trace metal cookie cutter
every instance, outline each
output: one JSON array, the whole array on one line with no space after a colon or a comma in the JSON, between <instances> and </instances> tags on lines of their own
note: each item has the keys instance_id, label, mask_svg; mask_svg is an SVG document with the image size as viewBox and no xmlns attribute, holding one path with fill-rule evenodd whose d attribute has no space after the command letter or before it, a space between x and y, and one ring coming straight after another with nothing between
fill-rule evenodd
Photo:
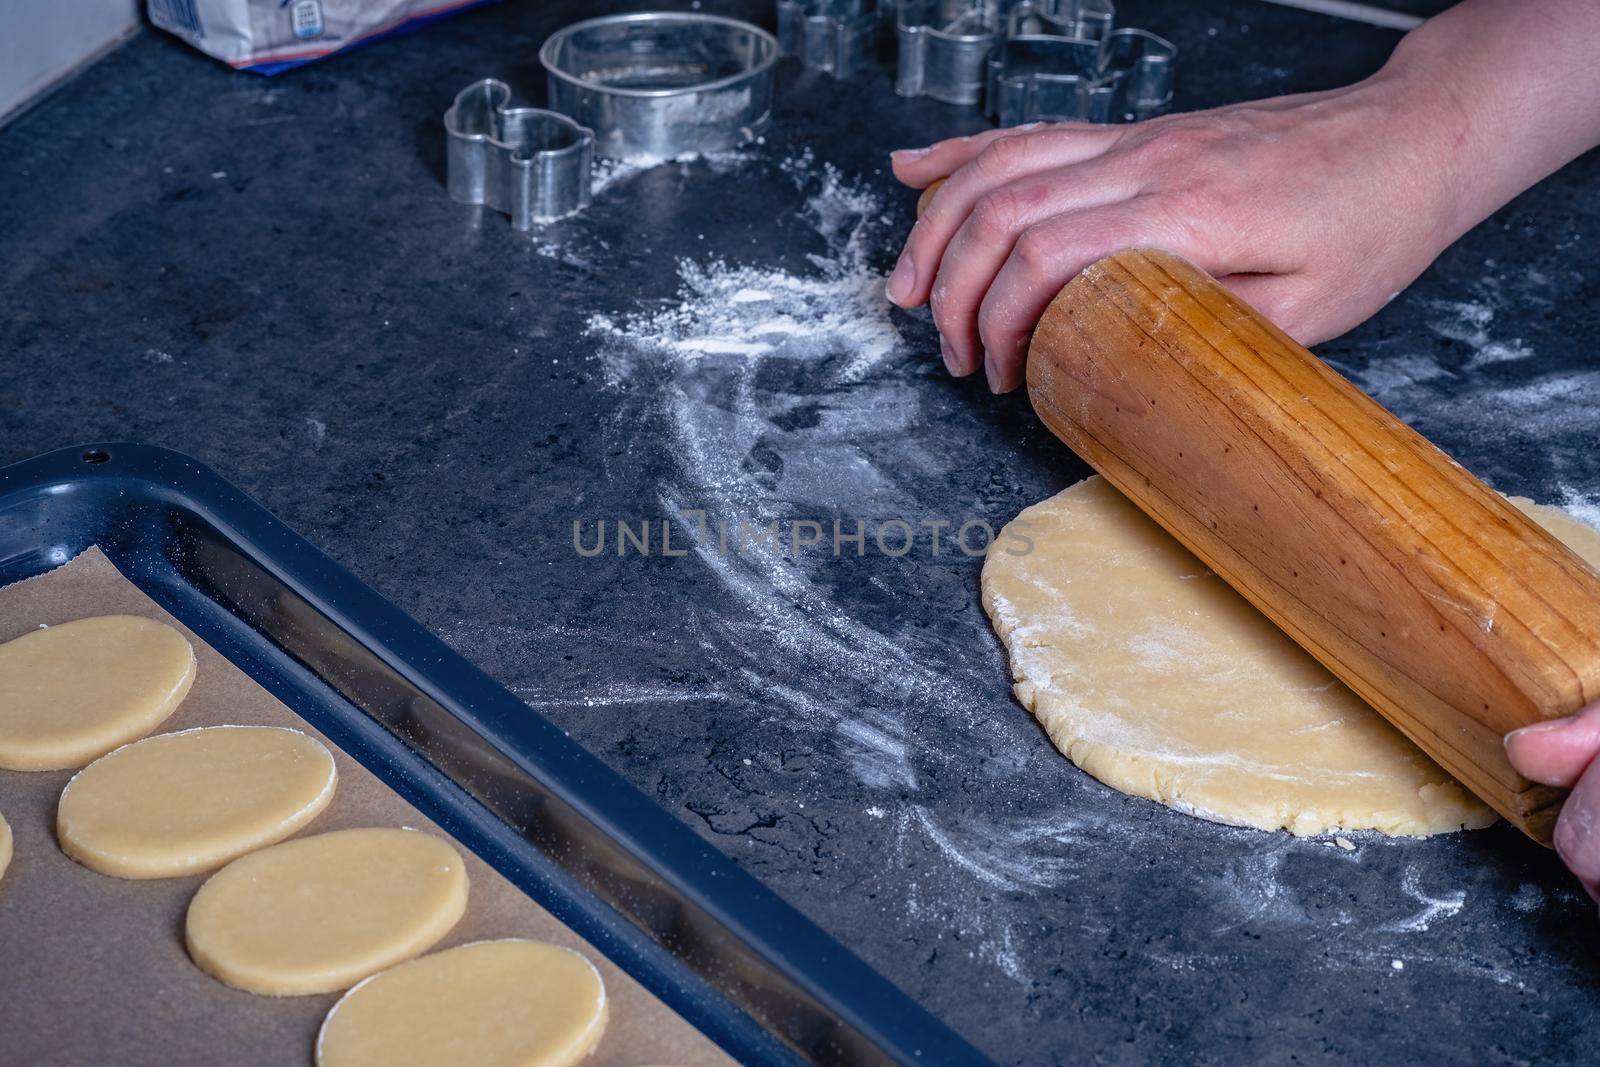
<instances>
[{"instance_id":1,"label":"metal cookie cutter","mask_svg":"<svg viewBox=\"0 0 1600 1067\"><path fill-rule=\"evenodd\" d=\"M1075 120L1105 123L1140 120L1162 113L1171 103L1175 47L1163 39L1140 29L1123 29L1100 41L1045 35L1011 37L995 48L988 59L987 115L1003 127L1031 122Z\"/></svg>"},{"instance_id":2,"label":"metal cookie cutter","mask_svg":"<svg viewBox=\"0 0 1600 1067\"><path fill-rule=\"evenodd\" d=\"M1114 31L1107 40L1106 59L1108 71L1113 72L1120 82L1120 104L1125 120L1139 120L1161 114L1170 106L1173 94L1173 80L1177 49L1170 41L1142 29L1130 28Z\"/></svg>"},{"instance_id":3,"label":"metal cookie cutter","mask_svg":"<svg viewBox=\"0 0 1600 1067\"><path fill-rule=\"evenodd\" d=\"M1112 34L1115 18L1115 8L1110 0L1022 0L1010 8L1007 23L1007 36L1012 37L1034 35L1052 35L1080 40L1103 41Z\"/></svg>"},{"instance_id":4,"label":"metal cookie cutter","mask_svg":"<svg viewBox=\"0 0 1600 1067\"><path fill-rule=\"evenodd\" d=\"M1105 47L1101 41L1046 35L1025 35L1007 39L994 48L988 57L985 111L1002 128L1032 122L1078 120L1111 122L1114 114L1114 93L1102 78Z\"/></svg>"},{"instance_id":5,"label":"metal cookie cutter","mask_svg":"<svg viewBox=\"0 0 1600 1067\"><path fill-rule=\"evenodd\" d=\"M593 132L561 114L530 107L508 107L513 93L505 82L485 78L464 88L444 116L447 144L447 189L457 202L487 206L510 215L514 229L523 230L573 214L590 203Z\"/></svg>"},{"instance_id":6,"label":"metal cookie cutter","mask_svg":"<svg viewBox=\"0 0 1600 1067\"><path fill-rule=\"evenodd\" d=\"M895 92L904 97L926 96L950 104L971 105L979 103L986 83L986 60L991 50L1003 38L1003 15L994 1L976 3L971 0L899 0L896 31L899 52Z\"/></svg>"},{"instance_id":7,"label":"metal cookie cutter","mask_svg":"<svg viewBox=\"0 0 1600 1067\"><path fill-rule=\"evenodd\" d=\"M866 67L872 59L885 12L892 12L892 7L881 7L878 0L777 0L778 38L783 54L797 56L805 67L824 71L838 77L846 77Z\"/></svg>"},{"instance_id":8,"label":"metal cookie cutter","mask_svg":"<svg viewBox=\"0 0 1600 1067\"><path fill-rule=\"evenodd\" d=\"M780 52L777 39L753 25L725 17L694 13L656 12L596 18L571 25L548 37L538 56L548 75L550 106L595 130L595 151L602 156L643 162L729 149L752 141L768 120L773 96L773 70Z\"/></svg>"}]
</instances>

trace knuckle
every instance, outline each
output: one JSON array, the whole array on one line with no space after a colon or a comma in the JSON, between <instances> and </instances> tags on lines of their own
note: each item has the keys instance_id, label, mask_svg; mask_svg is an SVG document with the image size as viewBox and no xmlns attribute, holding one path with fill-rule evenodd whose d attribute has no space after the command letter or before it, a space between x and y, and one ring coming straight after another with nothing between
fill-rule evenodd
<instances>
[{"instance_id":1,"label":"knuckle","mask_svg":"<svg viewBox=\"0 0 1600 1067\"><path fill-rule=\"evenodd\" d=\"M972 214L972 222L979 238L996 238L1009 234L1016 225L1019 215L1019 209L1016 197L1008 191L1000 190L983 194L975 204Z\"/></svg>"},{"instance_id":2,"label":"knuckle","mask_svg":"<svg viewBox=\"0 0 1600 1067\"><path fill-rule=\"evenodd\" d=\"M1214 144L1214 134L1205 124L1175 122L1157 126L1145 131L1130 145L1130 155L1137 166L1155 167L1178 163L1188 163L1207 154Z\"/></svg>"},{"instance_id":3,"label":"knuckle","mask_svg":"<svg viewBox=\"0 0 1600 1067\"><path fill-rule=\"evenodd\" d=\"M1000 358L1008 356L1020 343L1025 334L1025 325L1013 321L1011 309L999 301L991 302L986 301L978 319L978 333L985 350Z\"/></svg>"},{"instance_id":4,"label":"knuckle","mask_svg":"<svg viewBox=\"0 0 1600 1067\"><path fill-rule=\"evenodd\" d=\"M1027 139L1024 135L1009 134L996 138L980 151L975 161L978 171L989 176L1004 176L1013 173L1023 162L1030 152Z\"/></svg>"},{"instance_id":5,"label":"knuckle","mask_svg":"<svg viewBox=\"0 0 1600 1067\"><path fill-rule=\"evenodd\" d=\"M1199 219L1222 219L1233 218L1243 196L1228 181L1213 180L1207 174L1200 174L1194 183L1171 195L1162 206L1164 216L1185 227L1192 227Z\"/></svg>"},{"instance_id":6,"label":"knuckle","mask_svg":"<svg viewBox=\"0 0 1600 1067\"><path fill-rule=\"evenodd\" d=\"M1208 220L1218 219L1218 205L1212 191L1196 187L1177 194L1150 198L1142 215L1150 237L1158 237L1165 243L1185 249L1191 256L1202 250L1210 250L1210 227Z\"/></svg>"},{"instance_id":7,"label":"knuckle","mask_svg":"<svg viewBox=\"0 0 1600 1067\"><path fill-rule=\"evenodd\" d=\"M938 279L934 285L929 302L930 312L937 328L948 337L958 325L963 304L953 293L948 280Z\"/></svg>"},{"instance_id":8,"label":"knuckle","mask_svg":"<svg viewBox=\"0 0 1600 1067\"><path fill-rule=\"evenodd\" d=\"M1040 227L1035 227L1024 232L1017 240L1014 250L1014 255L1020 266L1029 276L1034 277L1047 273L1053 259L1057 242L1049 231Z\"/></svg>"}]
</instances>

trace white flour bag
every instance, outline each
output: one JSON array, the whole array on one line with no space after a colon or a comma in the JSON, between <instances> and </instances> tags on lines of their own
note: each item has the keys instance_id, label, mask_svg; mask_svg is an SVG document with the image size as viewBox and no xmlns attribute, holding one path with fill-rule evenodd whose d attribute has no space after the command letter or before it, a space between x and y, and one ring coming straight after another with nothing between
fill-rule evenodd
<instances>
[{"instance_id":1,"label":"white flour bag","mask_svg":"<svg viewBox=\"0 0 1600 1067\"><path fill-rule=\"evenodd\" d=\"M148 0L150 21L234 68L272 75L378 38L411 31L424 24L487 0L223 0Z\"/></svg>"}]
</instances>

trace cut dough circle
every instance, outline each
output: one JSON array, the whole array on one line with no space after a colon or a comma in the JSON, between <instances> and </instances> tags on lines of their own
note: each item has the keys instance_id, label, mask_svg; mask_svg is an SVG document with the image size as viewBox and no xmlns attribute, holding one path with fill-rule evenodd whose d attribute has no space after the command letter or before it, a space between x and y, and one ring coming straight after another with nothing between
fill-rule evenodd
<instances>
[{"instance_id":1,"label":"cut dough circle","mask_svg":"<svg viewBox=\"0 0 1600 1067\"><path fill-rule=\"evenodd\" d=\"M3 878L13 856L13 837L12 832L4 817L0 814L0 878Z\"/></svg>"},{"instance_id":2,"label":"cut dough circle","mask_svg":"<svg viewBox=\"0 0 1600 1067\"><path fill-rule=\"evenodd\" d=\"M513 939L468 944L396 966L356 986L329 1011L317 1039L317 1067L386 1067L403 1062L411 1067L452 1067L464 1063L482 1067L568 1067L586 1057L598 1044L607 1022L606 996L601 976L591 962L577 952L548 943Z\"/></svg>"},{"instance_id":3,"label":"cut dough circle","mask_svg":"<svg viewBox=\"0 0 1600 1067\"><path fill-rule=\"evenodd\" d=\"M196 659L189 641L170 625L137 616L113 615L82 619L33 631L0 646L0 769L32 771L55 770L80 766L154 730L179 706L195 679Z\"/></svg>"},{"instance_id":4,"label":"cut dough circle","mask_svg":"<svg viewBox=\"0 0 1600 1067\"><path fill-rule=\"evenodd\" d=\"M205 881L193 899L186 916L186 945L196 965L226 984L272 997L341 991L372 974L426 951L449 931L463 914L469 890L464 864L453 847L438 837L409 829L367 828L338 831L284 842L237 859Z\"/></svg>"},{"instance_id":5,"label":"cut dough circle","mask_svg":"<svg viewBox=\"0 0 1600 1067\"><path fill-rule=\"evenodd\" d=\"M1096 475L1021 513L992 544L982 572L983 604L1008 651L1018 699L1035 714L1057 748L1088 773L1113 788L1213 821L1305 835L1364 829L1419 836L1490 825L1494 814L1113 487ZM1600 566L1600 534L1554 508L1511 501L1594 565Z\"/></svg>"},{"instance_id":6,"label":"cut dough circle","mask_svg":"<svg viewBox=\"0 0 1600 1067\"><path fill-rule=\"evenodd\" d=\"M81 864L101 873L131 879L175 877L212 870L250 851L281 841L304 827L326 808L335 791L336 771L332 754L319 741L293 729L258 726L219 726L150 737L113 751L78 773L63 790L57 810L57 835L63 851Z\"/></svg>"}]
</instances>

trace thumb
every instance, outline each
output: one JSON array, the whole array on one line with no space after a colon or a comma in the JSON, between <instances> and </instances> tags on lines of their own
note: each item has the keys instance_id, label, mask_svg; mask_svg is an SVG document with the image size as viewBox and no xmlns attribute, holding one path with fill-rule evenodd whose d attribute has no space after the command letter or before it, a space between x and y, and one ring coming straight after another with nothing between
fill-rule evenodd
<instances>
[{"instance_id":1,"label":"thumb","mask_svg":"<svg viewBox=\"0 0 1600 1067\"><path fill-rule=\"evenodd\" d=\"M1303 344L1311 342L1301 321L1311 287L1304 275L1292 274L1238 272L1219 276L1218 281L1234 295L1259 312Z\"/></svg>"},{"instance_id":2,"label":"thumb","mask_svg":"<svg viewBox=\"0 0 1600 1067\"><path fill-rule=\"evenodd\" d=\"M1508 733L1504 739L1509 759L1515 769L1528 778L1546 785L1568 788L1574 785L1600 751L1600 702L1574 715L1531 725Z\"/></svg>"}]
</instances>

